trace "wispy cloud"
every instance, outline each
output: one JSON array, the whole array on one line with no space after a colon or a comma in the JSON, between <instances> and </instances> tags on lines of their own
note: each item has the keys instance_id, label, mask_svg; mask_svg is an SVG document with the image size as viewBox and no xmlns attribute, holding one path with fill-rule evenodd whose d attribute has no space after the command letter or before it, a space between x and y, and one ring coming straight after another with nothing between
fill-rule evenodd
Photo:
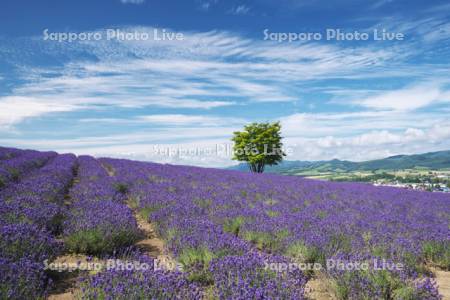
<instances>
[{"instance_id":1,"label":"wispy cloud","mask_svg":"<svg viewBox=\"0 0 450 300\"><path fill-rule=\"evenodd\" d=\"M187 32L184 41L149 41L141 43L130 41L104 42L86 42L76 43L77 48L50 47L57 55L65 54L70 55L71 49L96 55L97 61L73 60L66 64L63 68L54 70L52 76L48 76L48 70L24 68L24 73L28 77L28 83L15 88L12 96L19 97L22 102L47 103L29 113L25 114L16 109L16 117L0 116L0 122L4 124L15 124L27 117L33 117L57 111L66 111L93 108L104 105L130 108L155 107L205 109L255 102L290 102L298 100L298 96L291 84L314 79L340 76L380 64L395 55L386 51L373 51L364 48L357 51L322 45L281 45L274 47L275 43L248 39L225 32L191 33ZM129 28L125 30L136 30L147 33L151 36L154 32L152 28ZM9 103L8 98L2 98L3 103ZM64 106L60 103L64 98Z\"/></svg>"},{"instance_id":2,"label":"wispy cloud","mask_svg":"<svg viewBox=\"0 0 450 300\"><path fill-rule=\"evenodd\" d=\"M287 159L304 160L326 160L336 158L354 161L361 161L386 157L401 154L411 154L435 151L448 150L450 146L450 127L437 125L436 126L424 131L411 128L399 133L386 130L384 131L375 131L350 138L331 137L286 139L287 144L291 146L291 151L293 154Z\"/></svg>"},{"instance_id":3,"label":"wispy cloud","mask_svg":"<svg viewBox=\"0 0 450 300\"><path fill-rule=\"evenodd\" d=\"M20 73L23 84L15 86L9 95L0 97L0 128L6 133L13 128L46 119L51 123L58 114L70 115L75 121L63 127L79 137L69 138L62 136L35 136L23 138L2 136L2 144L102 155L119 155L155 161L219 165L230 164L230 157L198 157L190 161L186 158L149 156L148 152L154 144L178 146L205 147L228 142L233 131L238 129L245 123L256 119L273 120L281 119L287 143L294 145L295 153L290 159L326 159L332 157L361 159L365 156L373 158L409 151L420 151L427 147L427 136L433 137L429 142L429 149L439 149L448 146L445 141L450 127L447 121L448 110L438 108L426 113L422 110L449 103L449 86L445 79L449 68L444 64L410 64L410 59L421 55L422 48L417 46L417 41L385 46L367 43L356 46L315 42L305 43L279 43L255 37L251 38L228 31L184 32L184 41L153 41L153 27L128 27L121 30L145 32L151 37L148 41L102 41L67 44L46 44L42 41L35 41L45 56L70 57L62 66L40 68L21 66ZM110 129L107 134L97 136L88 129L100 122ZM307 113L308 108L321 109L325 105L336 112L324 113L315 111ZM131 135L115 131L126 126L134 126ZM108 114L108 110L125 111L130 115ZM242 119L233 115L249 115ZM17 47L7 53L19 51ZM37 49L33 56L40 56ZM419 29L411 25L411 30Z\"/></svg>"},{"instance_id":4,"label":"wispy cloud","mask_svg":"<svg viewBox=\"0 0 450 300\"><path fill-rule=\"evenodd\" d=\"M447 6L436 6L435 9L431 9L425 12L423 17L410 17L394 15L386 16L377 21L372 27L372 29L379 28L383 28L392 32L398 32L403 33L408 40L426 48L432 48L438 46L435 42L443 41L450 39L450 21L447 14L448 9Z\"/></svg>"},{"instance_id":5,"label":"wispy cloud","mask_svg":"<svg viewBox=\"0 0 450 300\"><path fill-rule=\"evenodd\" d=\"M145 0L121 0L119 1L123 4L135 4L137 5L145 3Z\"/></svg>"},{"instance_id":6,"label":"wispy cloud","mask_svg":"<svg viewBox=\"0 0 450 300\"><path fill-rule=\"evenodd\" d=\"M376 0L378 1L374 1L374 3L370 6L372 9L376 9L389 4L395 1L393 0Z\"/></svg>"},{"instance_id":7,"label":"wispy cloud","mask_svg":"<svg viewBox=\"0 0 450 300\"><path fill-rule=\"evenodd\" d=\"M230 14L237 15L245 15L249 13L251 8L245 5L239 5L234 7L229 11Z\"/></svg>"},{"instance_id":8,"label":"wispy cloud","mask_svg":"<svg viewBox=\"0 0 450 300\"><path fill-rule=\"evenodd\" d=\"M62 112L67 112L82 109L84 105L80 102L76 103L63 103L60 101L55 101L51 99L43 97L38 98L15 96L9 96L0 98L0 129L10 130L11 126L21 122L29 118L35 117L51 113Z\"/></svg>"},{"instance_id":9,"label":"wispy cloud","mask_svg":"<svg viewBox=\"0 0 450 300\"><path fill-rule=\"evenodd\" d=\"M214 127L228 125L237 125L242 126L248 122L244 119L229 117L209 116L201 115L170 114L156 114L152 115L142 115L130 118L85 118L78 120L82 123L99 123L122 124L147 124L163 126L193 126L193 125L201 127Z\"/></svg>"},{"instance_id":10,"label":"wispy cloud","mask_svg":"<svg viewBox=\"0 0 450 300\"><path fill-rule=\"evenodd\" d=\"M406 111L410 111L429 106L436 103L443 102L450 102L449 91L441 89L438 83L434 82L432 83L415 85L398 90L384 92L372 97L365 99L360 99L353 102L356 104L370 108Z\"/></svg>"},{"instance_id":11,"label":"wispy cloud","mask_svg":"<svg viewBox=\"0 0 450 300\"><path fill-rule=\"evenodd\" d=\"M241 125L245 124L245 120L235 118L225 117L221 117L198 115L169 114L160 115L151 115L141 116L136 119L148 123L165 125L188 126L194 125L211 126L222 126L226 125L237 124Z\"/></svg>"},{"instance_id":12,"label":"wispy cloud","mask_svg":"<svg viewBox=\"0 0 450 300\"><path fill-rule=\"evenodd\" d=\"M282 119L283 130L286 137L285 143L290 149L292 153L288 159L305 160L321 160L335 158L357 161L380 158L398 154L410 154L431 151L447 150L450 146L450 123L447 119L447 113L413 113L390 111L381 111L377 112L367 111L369 112L341 113L295 114Z\"/></svg>"},{"instance_id":13,"label":"wispy cloud","mask_svg":"<svg viewBox=\"0 0 450 300\"><path fill-rule=\"evenodd\" d=\"M202 11L207 11L219 2L219 0L197 0L199 9L204 10Z\"/></svg>"}]
</instances>

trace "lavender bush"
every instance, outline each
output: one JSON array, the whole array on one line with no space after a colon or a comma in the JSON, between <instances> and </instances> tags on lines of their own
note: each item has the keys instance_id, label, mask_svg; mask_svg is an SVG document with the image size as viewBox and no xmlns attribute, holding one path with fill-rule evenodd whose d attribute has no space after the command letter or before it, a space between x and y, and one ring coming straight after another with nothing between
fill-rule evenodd
<instances>
[{"instance_id":1,"label":"lavender bush","mask_svg":"<svg viewBox=\"0 0 450 300\"><path fill-rule=\"evenodd\" d=\"M0 148L0 170L3 186L0 190L0 226L2 233L0 244L0 298L25 299L44 297L49 281L42 269L42 260L56 256L61 249L54 236L62 232L65 249L74 252L114 256L139 239L140 233L129 205L155 226L158 234L165 240L168 251L184 267L183 272L109 270L87 277L80 282L82 299L146 299L150 298L193 299L206 298L233 299L305 299L305 283L318 271L283 270L275 271L267 268L266 262L325 263L328 258L362 262L380 259L404 266L402 270L377 270L373 268L361 271L326 269L321 270L338 299L441 299L429 269L429 265L449 270L450 242L448 231L450 216L450 196L446 194L421 192L351 183L322 182L293 177L266 174L257 176L239 172L157 164L114 159L97 159L87 156L60 155ZM139 256L137 260L152 261L149 257Z\"/></svg>"},{"instance_id":2,"label":"lavender bush","mask_svg":"<svg viewBox=\"0 0 450 300\"><path fill-rule=\"evenodd\" d=\"M25 150L18 155L18 156L8 159L0 161L0 188L5 187L8 183L13 182L17 182L20 178L25 176L27 172L40 167L45 164L48 160L57 154L53 152L39 152L31 150Z\"/></svg>"},{"instance_id":3,"label":"lavender bush","mask_svg":"<svg viewBox=\"0 0 450 300\"><path fill-rule=\"evenodd\" d=\"M416 281L432 282L426 267L429 263L448 269L449 238L448 233L450 209L450 195L410 191L400 189L375 187L364 184L323 182L292 177L272 175L255 176L238 172L133 162L124 160L102 159L103 163L115 170L117 180L129 184L129 194L134 200L135 205L156 225L159 233L166 241L173 255L194 273L193 279L199 279L201 284L211 284L217 280L213 269L204 270L214 260L241 256L250 247L266 253L285 256L299 262L325 263L325 259L341 256L357 258L375 257L403 264L405 269L399 274L389 272L368 274L330 271L327 275L334 287L336 295L342 299L353 299L363 297L378 297L384 299L413 295L428 294L430 299L438 299L436 287L432 284L417 286ZM341 290L344 285L354 286L346 291Z\"/></svg>"},{"instance_id":4,"label":"lavender bush","mask_svg":"<svg viewBox=\"0 0 450 300\"><path fill-rule=\"evenodd\" d=\"M80 201L75 203L71 208L70 214L64 224L64 241L66 247L70 252L92 254L102 254L111 253L116 250L129 246L139 239L140 235L136 221L127 206L111 201L105 200L103 201Z\"/></svg>"},{"instance_id":5,"label":"lavender bush","mask_svg":"<svg viewBox=\"0 0 450 300\"><path fill-rule=\"evenodd\" d=\"M275 272L266 268L265 261L275 261L288 263L287 259L265 256L253 252L243 256L227 256L221 259L217 259L212 261L210 268L214 281L214 288L212 291L212 297L221 299L306 299L304 295L304 289L307 279L299 269L287 270L283 272Z\"/></svg>"},{"instance_id":6,"label":"lavender bush","mask_svg":"<svg viewBox=\"0 0 450 300\"><path fill-rule=\"evenodd\" d=\"M72 201L70 207L70 211L64 223L64 237L65 247L71 252L91 254L104 254L111 253L121 248L127 247L139 239L141 235L138 229L136 221L131 211L126 205L122 203L125 199L123 194L118 192L114 187L114 182L99 162L93 158L88 156L79 157L78 181L71 189L69 194Z\"/></svg>"},{"instance_id":7,"label":"lavender bush","mask_svg":"<svg viewBox=\"0 0 450 300\"><path fill-rule=\"evenodd\" d=\"M183 273L173 271L173 272L158 270L153 270L153 259L143 255L133 258L144 266L145 263L147 267L142 267L142 270L127 270L124 268L118 267L81 279L79 284L81 291L80 299L87 299L149 299L203 299L201 291L198 286L189 282Z\"/></svg>"},{"instance_id":8,"label":"lavender bush","mask_svg":"<svg viewBox=\"0 0 450 300\"><path fill-rule=\"evenodd\" d=\"M11 172L12 165L15 171L19 171L17 178L2 190L0 194L0 229L1 233L0 244L0 299L34 299L44 297L50 281L45 272L43 261L47 259L52 259L61 253L62 247L49 230L57 230L54 226L61 211L57 203L63 196L72 178L76 159L74 155L65 155L57 156L53 153L41 153L33 151L14 152L13 157L4 161L2 165ZM41 167L46 162L45 166Z\"/></svg>"},{"instance_id":9,"label":"lavender bush","mask_svg":"<svg viewBox=\"0 0 450 300\"><path fill-rule=\"evenodd\" d=\"M67 190L73 178L76 161L76 156L69 154L64 155L59 155L50 160L45 166L33 172L19 182L3 190L0 196L0 201L2 205L0 208L1 223L25 222L34 224L45 228L54 233L58 233L61 229L61 224L63 216L63 210L62 203Z\"/></svg>"},{"instance_id":10,"label":"lavender bush","mask_svg":"<svg viewBox=\"0 0 450 300\"><path fill-rule=\"evenodd\" d=\"M1 234L0 245L0 257L13 261L17 261L23 258L26 258L32 261L41 262L47 259L51 259L57 256L61 251L61 245L46 231L34 225L21 223L23 224L17 224L5 225L0 227Z\"/></svg>"},{"instance_id":11,"label":"lavender bush","mask_svg":"<svg viewBox=\"0 0 450 300\"><path fill-rule=\"evenodd\" d=\"M23 152L23 150L12 148L0 147L0 160L10 159L19 155Z\"/></svg>"},{"instance_id":12,"label":"lavender bush","mask_svg":"<svg viewBox=\"0 0 450 300\"><path fill-rule=\"evenodd\" d=\"M26 258L15 261L13 261L0 257L0 299L12 299L16 300L29 299L43 299L46 294L46 289L49 283L48 279L43 269L43 265L42 264Z\"/></svg>"}]
</instances>

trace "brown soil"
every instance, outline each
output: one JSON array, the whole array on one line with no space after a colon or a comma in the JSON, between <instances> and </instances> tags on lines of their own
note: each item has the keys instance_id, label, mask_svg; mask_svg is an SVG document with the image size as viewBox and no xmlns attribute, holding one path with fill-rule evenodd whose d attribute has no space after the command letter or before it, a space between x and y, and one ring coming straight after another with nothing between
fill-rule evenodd
<instances>
[{"instance_id":1,"label":"brown soil","mask_svg":"<svg viewBox=\"0 0 450 300\"><path fill-rule=\"evenodd\" d=\"M136 245L142 250L150 256L155 258L161 255L164 251L164 242L160 239L155 236L154 229L151 223L149 223L143 219L140 215L135 213L136 221L137 219L138 226L145 235L145 239L139 241Z\"/></svg>"},{"instance_id":2,"label":"brown soil","mask_svg":"<svg viewBox=\"0 0 450 300\"><path fill-rule=\"evenodd\" d=\"M136 246L149 256L157 259L161 266L166 268L172 270L177 266L176 262L168 253L165 249L165 245L164 241L157 236L154 229L153 224L144 219L136 210L129 200L128 205L132 210L137 222L139 228L143 233L145 237L144 239L136 243Z\"/></svg>"},{"instance_id":3,"label":"brown soil","mask_svg":"<svg viewBox=\"0 0 450 300\"><path fill-rule=\"evenodd\" d=\"M56 271L52 271L52 277L54 281L54 289L50 291L49 300L71 300L75 299L75 295L77 292L76 288L75 288L77 280L81 274L88 274L89 271L78 271L76 270L70 271L65 271L60 272ZM75 268L77 264L83 265L85 266L90 263L104 263L104 262L96 258L89 260L87 256L79 254L72 254L68 255L64 255L57 258L52 263L64 264L63 263Z\"/></svg>"},{"instance_id":4,"label":"brown soil","mask_svg":"<svg viewBox=\"0 0 450 300\"><path fill-rule=\"evenodd\" d=\"M441 299L446 300L450 300L450 271L445 271L437 269L433 269L432 272L433 270L438 287L440 294L444 297Z\"/></svg>"},{"instance_id":5,"label":"brown soil","mask_svg":"<svg viewBox=\"0 0 450 300\"><path fill-rule=\"evenodd\" d=\"M334 300L337 298L335 298L330 290L330 286L329 286L327 278L322 274L317 274L307 282L305 289L305 293L308 298L308 299L315 300Z\"/></svg>"},{"instance_id":6,"label":"brown soil","mask_svg":"<svg viewBox=\"0 0 450 300\"><path fill-rule=\"evenodd\" d=\"M138 214L133 209L133 212L137 221L139 229L142 231L144 237L145 238L134 244L150 257L157 258L160 263L160 266L165 267L168 269L172 269L176 267L175 261L169 256L165 255L164 246L164 241L155 236L155 232L152 224L146 221ZM80 272L64 272L58 273L57 271L54 278L55 284L55 288L50 293L48 300L74 300L77 292L75 288L77 279L80 275ZM72 265L79 263L84 264L88 263L86 255L64 255L56 259L53 263L66 263ZM90 262L98 262L102 263L102 261L97 258Z\"/></svg>"},{"instance_id":7,"label":"brown soil","mask_svg":"<svg viewBox=\"0 0 450 300\"><path fill-rule=\"evenodd\" d=\"M56 294L52 295L49 295L48 300L74 300L75 298L74 294L71 292L67 292L65 293Z\"/></svg>"},{"instance_id":8,"label":"brown soil","mask_svg":"<svg viewBox=\"0 0 450 300\"><path fill-rule=\"evenodd\" d=\"M110 177L116 176L115 175L115 169L112 167L108 165L104 164L102 165Z\"/></svg>"},{"instance_id":9,"label":"brown soil","mask_svg":"<svg viewBox=\"0 0 450 300\"><path fill-rule=\"evenodd\" d=\"M174 260L169 255L165 254L164 247L164 242L156 236L155 231L152 224L143 219L129 201L128 205L132 210L138 224L139 229L141 230L145 238L136 243L135 245L151 257L156 258L162 263L159 264L166 267L169 269L175 268L176 265ZM77 292L75 288L77 279L80 275L80 272L56 272L54 279L55 281L55 288L50 293L48 300L74 300ZM79 262L83 264L88 263L86 255L65 255L57 258L54 262L59 263L75 264ZM104 166L104 167L110 177L115 175L115 170L109 166ZM90 262L103 262L99 259L95 259Z\"/></svg>"},{"instance_id":10,"label":"brown soil","mask_svg":"<svg viewBox=\"0 0 450 300\"><path fill-rule=\"evenodd\" d=\"M326 300L335 299L331 292L327 283L327 279L322 275L318 275L317 277L310 279L306 285L306 294L309 299L314 300ZM450 300L450 271L446 271L435 268L433 268L432 271L435 277L440 295L443 296L442 300Z\"/></svg>"}]
</instances>

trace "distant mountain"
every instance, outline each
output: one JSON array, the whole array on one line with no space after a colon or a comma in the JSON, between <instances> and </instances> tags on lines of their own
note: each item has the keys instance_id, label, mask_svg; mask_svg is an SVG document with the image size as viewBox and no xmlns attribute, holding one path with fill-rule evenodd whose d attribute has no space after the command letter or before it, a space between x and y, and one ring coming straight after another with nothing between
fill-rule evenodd
<instances>
[{"instance_id":1,"label":"distant mountain","mask_svg":"<svg viewBox=\"0 0 450 300\"><path fill-rule=\"evenodd\" d=\"M285 173L291 173L291 174L310 171L313 172L341 172L364 171L387 170L421 168L437 169L450 168L450 151L440 151L422 154L410 155L398 155L389 157L382 159L360 162L355 162L337 159L326 161L285 161L276 166L266 167L266 172ZM246 171L248 168L246 164L243 163L229 168L230 169Z\"/></svg>"}]
</instances>

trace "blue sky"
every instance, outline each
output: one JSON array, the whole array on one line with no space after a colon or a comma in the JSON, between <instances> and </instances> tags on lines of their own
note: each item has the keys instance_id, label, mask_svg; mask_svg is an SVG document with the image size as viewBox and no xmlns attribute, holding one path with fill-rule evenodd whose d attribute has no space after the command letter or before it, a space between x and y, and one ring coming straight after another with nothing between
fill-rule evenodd
<instances>
[{"instance_id":1,"label":"blue sky","mask_svg":"<svg viewBox=\"0 0 450 300\"><path fill-rule=\"evenodd\" d=\"M281 121L289 159L316 160L339 158L359 161L394 155L450 149L450 4L446 1L411 1L389 0L364 1L272 0L248 1L202 0L164 1L142 0L76 1L37 1L5 0L0 3L0 145L174 163L207 166L224 166L232 164L229 150L232 132L253 121ZM266 38L265 32L276 38L279 33L321 33L320 40L281 41ZM359 41L326 39L326 31L339 29L344 33L367 33L368 39ZM100 39L65 41L45 38L44 30L51 34L97 34ZM147 40L106 39L109 29L126 33L147 34ZM374 30L403 35L403 40L374 40ZM164 31L183 35L183 40L156 40Z\"/></svg>"}]
</instances>

